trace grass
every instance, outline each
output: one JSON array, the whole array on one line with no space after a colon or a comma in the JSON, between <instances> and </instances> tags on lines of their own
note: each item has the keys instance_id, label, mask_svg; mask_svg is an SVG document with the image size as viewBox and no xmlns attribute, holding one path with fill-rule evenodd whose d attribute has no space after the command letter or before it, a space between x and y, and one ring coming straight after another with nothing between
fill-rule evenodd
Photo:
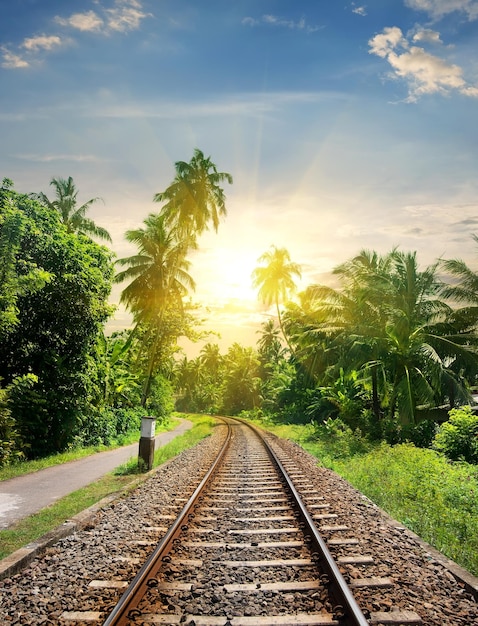
<instances>
[{"instance_id":1,"label":"grass","mask_svg":"<svg viewBox=\"0 0 478 626\"><path fill-rule=\"evenodd\" d=\"M478 577L478 466L465 463L453 463L437 452L427 449L417 448L411 444L390 445L386 444L371 444L350 432L337 431L327 432L327 428L317 429L310 425L279 425L255 422L281 437L294 440L316 457L320 465L334 470L394 518L412 530L424 540L473 574Z\"/></svg>"},{"instance_id":2,"label":"grass","mask_svg":"<svg viewBox=\"0 0 478 626\"><path fill-rule=\"evenodd\" d=\"M37 513L22 520L10 528L0 531L0 559L5 557L22 547L36 540L43 535L83 510L96 503L103 498L114 493L127 491L135 486L138 479L137 462L133 460L88 486L76 491ZM193 446L206 436L210 435L216 422L213 418L194 415L183 416L193 422L193 428L160 448L156 451L154 464L155 468L183 451Z\"/></svg>"},{"instance_id":3,"label":"grass","mask_svg":"<svg viewBox=\"0 0 478 626\"><path fill-rule=\"evenodd\" d=\"M432 450L415 448L412 444L403 444L392 447L384 444L369 454L335 462L333 469L385 510L437 549L472 573L478 576L478 467L464 463L460 464L448 462L443 456Z\"/></svg>"}]
</instances>

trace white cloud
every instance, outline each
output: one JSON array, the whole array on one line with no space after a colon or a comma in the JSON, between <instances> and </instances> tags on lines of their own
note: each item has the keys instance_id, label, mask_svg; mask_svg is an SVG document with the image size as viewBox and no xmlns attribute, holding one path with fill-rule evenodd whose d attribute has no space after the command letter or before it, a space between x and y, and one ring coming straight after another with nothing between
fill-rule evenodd
<instances>
[{"instance_id":1,"label":"white cloud","mask_svg":"<svg viewBox=\"0 0 478 626\"><path fill-rule=\"evenodd\" d=\"M352 3L352 12L356 14L361 16L365 16L367 15L366 8L365 6L355 6L355 3Z\"/></svg>"},{"instance_id":2,"label":"white cloud","mask_svg":"<svg viewBox=\"0 0 478 626\"><path fill-rule=\"evenodd\" d=\"M138 29L143 19L152 16L142 10L142 3L138 0L115 0L112 8L104 8L99 0L95 0L99 11L104 13L104 20L98 12L92 10L82 13L75 13L66 18L57 15L53 20L58 26L73 28L82 32L90 32L104 34L109 34L113 32L125 32ZM25 57L4 47L0 47L3 58L1 67L8 69L17 69L31 67L31 62L35 60L35 56L43 52L49 52L72 41L59 35L48 35L44 34L25 38L21 44L17 46L18 50L27 51Z\"/></svg>"},{"instance_id":3,"label":"white cloud","mask_svg":"<svg viewBox=\"0 0 478 626\"><path fill-rule=\"evenodd\" d=\"M308 25L304 17L297 21L289 20L270 14L267 14L258 19L250 17L246 17L242 20L242 24L247 25L252 27L264 24L277 27L287 28L293 30L302 30L308 33L317 32L321 27Z\"/></svg>"},{"instance_id":4,"label":"white cloud","mask_svg":"<svg viewBox=\"0 0 478 626\"><path fill-rule=\"evenodd\" d=\"M63 26L68 26L84 32L94 32L106 34L113 32L125 32L138 29L142 20L152 15L145 13L142 9L142 4L137 0L115 0L113 8L106 8L98 2L98 11L102 11L104 15L104 19L96 12L91 10L84 13L76 13L67 18L56 16L54 21Z\"/></svg>"},{"instance_id":5,"label":"white cloud","mask_svg":"<svg viewBox=\"0 0 478 626\"><path fill-rule=\"evenodd\" d=\"M408 47L408 42L403 36L401 29L397 27L386 27L381 34L376 35L368 42L371 49L370 52L375 54L385 59L397 46Z\"/></svg>"},{"instance_id":6,"label":"white cloud","mask_svg":"<svg viewBox=\"0 0 478 626\"><path fill-rule=\"evenodd\" d=\"M398 27L388 27L381 33L369 40L370 52L388 61L393 70L392 77L403 79L408 84L409 94L407 102L416 102L421 95L438 93L444 95L456 90L465 96L478 97L478 87L467 84L463 76L463 69L459 66L427 52L423 47L411 46Z\"/></svg>"},{"instance_id":7,"label":"white cloud","mask_svg":"<svg viewBox=\"0 0 478 626\"><path fill-rule=\"evenodd\" d=\"M116 0L114 9L106 9L108 28L115 31L124 32L138 29L142 20L150 15L143 12L141 3L137 0Z\"/></svg>"},{"instance_id":8,"label":"white cloud","mask_svg":"<svg viewBox=\"0 0 478 626\"><path fill-rule=\"evenodd\" d=\"M36 55L44 51L49 52L66 44L68 40L55 35L40 35L38 36L25 38L22 43L17 48L22 51L22 55L11 51L5 46L0 47L3 58L1 66L6 69L22 69L30 67L35 59ZM26 53L23 55L23 50Z\"/></svg>"},{"instance_id":9,"label":"white cloud","mask_svg":"<svg viewBox=\"0 0 478 626\"><path fill-rule=\"evenodd\" d=\"M478 2L475 0L405 0L405 4L412 9L425 12L435 19L439 19L452 12L464 12L470 21L478 18Z\"/></svg>"},{"instance_id":10,"label":"white cloud","mask_svg":"<svg viewBox=\"0 0 478 626\"><path fill-rule=\"evenodd\" d=\"M413 36L413 42L421 42L433 44L441 44L443 43L440 37L440 33L429 29L419 29Z\"/></svg>"},{"instance_id":11,"label":"white cloud","mask_svg":"<svg viewBox=\"0 0 478 626\"><path fill-rule=\"evenodd\" d=\"M21 46L23 48L31 52L37 52L41 50L49 51L56 47L61 46L63 43L62 39L58 36L51 35L53 36L41 35L43 36L38 36L29 38L25 38Z\"/></svg>"},{"instance_id":12,"label":"white cloud","mask_svg":"<svg viewBox=\"0 0 478 626\"><path fill-rule=\"evenodd\" d=\"M82 31L97 32L101 30L105 22L93 11L89 11L85 13L77 13L73 14L68 18L62 18L58 16L55 17L55 21L62 26L68 26Z\"/></svg>"},{"instance_id":13,"label":"white cloud","mask_svg":"<svg viewBox=\"0 0 478 626\"><path fill-rule=\"evenodd\" d=\"M3 59L1 66L6 69L15 69L26 68L30 66L29 62L24 59L20 56L12 52L5 47L2 46L0 49L2 53Z\"/></svg>"}]
</instances>

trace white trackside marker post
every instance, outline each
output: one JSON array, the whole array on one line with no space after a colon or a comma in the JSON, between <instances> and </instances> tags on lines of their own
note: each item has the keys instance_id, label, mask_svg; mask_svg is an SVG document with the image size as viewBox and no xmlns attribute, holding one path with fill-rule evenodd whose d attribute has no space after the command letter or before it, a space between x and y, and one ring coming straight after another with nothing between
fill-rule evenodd
<instances>
[{"instance_id":1,"label":"white trackside marker post","mask_svg":"<svg viewBox=\"0 0 478 626\"><path fill-rule=\"evenodd\" d=\"M151 470L153 466L155 443L155 428L156 418L149 416L144 416L141 421L141 435L139 443L139 453L138 462L139 464L141 458L147 470Z\"/></svg>"}]
</instances>

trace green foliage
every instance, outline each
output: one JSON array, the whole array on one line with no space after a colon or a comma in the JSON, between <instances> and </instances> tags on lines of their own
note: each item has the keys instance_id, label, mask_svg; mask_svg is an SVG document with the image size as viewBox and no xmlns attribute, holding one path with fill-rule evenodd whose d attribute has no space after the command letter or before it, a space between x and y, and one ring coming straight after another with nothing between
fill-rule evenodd
<instances>
[{"instance_id":1,"label":"green foliage","mask_svg":"<svg viewBox=\"0 0 478 626\"><path fill-rule=\"evenodd\" d=\"M338 289L322 285L311 285L300 297L300 305L289 306L284 322L294 343L294 354L313 382L308 388L334 386L341 377L341 368L348 376L357 371L362 386L369 396L367 402L377 423L386 418L399 421L404 429L413 428L418 422L423 411L448 403L452 406L467 399L469 384L478 373L476 317L453 309L441 296L448 294L438 277L436 264L419 271L416 253L405 253L395 250L383 256L366 250L333 270L341 282ZM335 391L328 401L329 408L341 404L340 415L349 419L356 411L349 393L340 399ZM321 416L328 407L319 401L312 411Z\"/></svg>"},{"instance_id":2,"label":"green foliage","mask_svg":"<svg viewBox=\"0 0 478 626\"><path fill-rule=\"evenodd\" d=\"M342 367L339 372L339 376L329 387L318 387L313 393L312 400L306 409L306 413L310 419L320 422L330 417L336 417L340 416L341 420L352 428L356 428L364 424L361 417L366 408L368 397L362 386L357 380L357 373L353 370L346 375Z\"/></svg>"},{"instance_id":3,"label":"green foliage","mask_svg":"<svg viewBox=\"0 0 478 626\"><path fill-rule=\"evenodd\" d=\"M330 418L319 424L314 424L314 429L309 438L309 444L312 442L320 441L320 445L326 448L327 459L346 459L358 454L365 454L373 447L359 429L353 430L343 421L339 418Z\"/></svg>"},{"instance_id":4,"label":"green foliage","mask_svg":"<svg viewBox=\"0 0 478 626\"><path fill-rule=\"evenodd\" d=\"M16 424L9 407L10 403L9 398L9 390L0 388L0 467L4 467L20 460L24 457L22 450L23 447L21 438L16 428Z\"/></svg>"},{"instance_id":5,"label":"green foliage","mask_svg":"<svg viewBox=\"0 0 478 626\"><path fill-rule=\"evenodd\" d=\"M332 467L372 500L446 555L459 563L473 573L478 574L478 474L475 466L464 464L450 465L443 456L431 450L419 449L410 444L401 444L394 447L383 444L369 454L333 462Z\"/></svg>"},{"instance_id":6,"label":"green foliage","mask_svg":"<svg viewBox=\"0 0 478 626\"><path fill-rule=\"evenodd\" d=\"M260 403L260 388L261 380L259 376L259 366L260 364L257 353L251 348L245 348L236 343L229 348L225 361L225 372L222 402L222 409L226 414L233 415L238 415L241 411L256 408Z\"/></svg>"},{"instance_id":7,"label":"green foliage","mask_svg":"<svg viewBox=\"0 0 478 626\"><path fill-rule=\"evenodd\" d=\"M173 388L170 382L164 377L158 374L154 379L152 385L152 390L147 405L148 412L155 416L160 421L166 419L173 412L174 408Z\"/></svg>"},{"instance_id":8,"label":"green foliage","mask_svg":"<svg viewBox=\"0 0 478 626\"><path fill-rule=\"evenodd\" d=\"M86 214L91 206L99 198L94 198L89 200L80 206L77 206L77 201L78 191L71 176L67 179L57 178L52 178L50 184L55 188L55 200L52 201L42 192L33 195L36 199L51 210L57 212L69 233L79 233L100 238L111 242L111 238L108 232L103 228L96 225Z\"/></svg>"},{"instance_id":9,"label":"green foliage","mask_svg":"<svg viewBox=\"0 0 478 626\"><path fill-rule=\"evenodd\" d=\"M141 425L141 418L144 414L143 408L114 408L102 407L92 414L81 418L76 424L70 448L74 448L103 445L108 446L115 442L121 441L124 436L132 432L139 432Z\"/></svg>"},{"instance_id":10,"label":"green foliage","mask_svg":"<svg viewBox=\"0 0 478 626\"><path fill-rule=\"evenodd\" d=\"M449 413L449 420L441 425L433 440L433 448L443 453L450 459L456 461L464 461L471 463L478 464L478 416L473 413L470 406L465 406L458 409L452 409Z\"/></svg>"},{"instance_id":11,"label":"green foliage","mask_svg":"<svg viewBox=\"0 0 478 626\"><path fill-rule=\"evenodd\" d=\"M107 304L113 271L110 252L86 236L68 233L58 214L28 197L3 188L0 191L0 222L7 214L6 207L13 208L21 217L22 227L11 241L15 252L9 275L17 278L14 286L16 315L15 323L9 327L0 345L0 375L7 385L11 384L11 412L22 438L27 446L27 455L32 458L65 449L71 441L77 421L90 411L95 395L97 337L112 308ZM30 286L23 288L27 276Z\"/></svg>"},{"instance_id":12,"label":"green foliage","mask_svg":"<svg viewBox=\"0 0 478 626\"><path fill-rule=\"evenodd\" d=\"M34 263L27 259L19 259L21 242L25 229L25 216L12 200L11 195L3 188L0 192L0 338L6 335L18 322L18 312L17 301L20 295L34 292L43 288L45 284L51 280L52 274L41 269Z\"/></svg>"}]
</instances>

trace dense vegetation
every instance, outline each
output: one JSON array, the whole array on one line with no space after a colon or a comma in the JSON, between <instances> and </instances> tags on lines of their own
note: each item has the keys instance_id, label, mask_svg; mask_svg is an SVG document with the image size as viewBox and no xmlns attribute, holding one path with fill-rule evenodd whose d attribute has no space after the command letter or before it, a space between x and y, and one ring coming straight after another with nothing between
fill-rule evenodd
<instances>
[{"instance_id":1,"label":"dense vegetation","mask_svg":"<svg viewBox=\"0 0 478 626\"><path fill-rule=\"evenodd\" d=\"M189 270L188 254L197 247L197 237L211 225L217 231L220 218L226 214L225 197L221 184L232 181L230 174L218 172L216 166L198 149L190 161L176 163L176 176L168 188L154 196L154 201L163 203L161 209L145 218L144 227L126 232L126 239L137 246L138 254L115 261L113 253L106 246L96 243L95 238L110 242L110 234L87 217L88 210L98 197L79 205L78 190L71 178L52 178L53 200L41 191L22 195L14 190L12 181L4 178L0 193L0 465L7 465L23 458L36 458L78 446L108 444L139 428L140 416L151 412L161 419L169 415L174 407L171 373L179 336L197 337L194 307L187 299L195 285ZM104 333L105 322L114 310L107 302L113 280L119 282L128 281L121 298L133 314L134 328L108 337Z\"/></svg>"}]
</instances>

